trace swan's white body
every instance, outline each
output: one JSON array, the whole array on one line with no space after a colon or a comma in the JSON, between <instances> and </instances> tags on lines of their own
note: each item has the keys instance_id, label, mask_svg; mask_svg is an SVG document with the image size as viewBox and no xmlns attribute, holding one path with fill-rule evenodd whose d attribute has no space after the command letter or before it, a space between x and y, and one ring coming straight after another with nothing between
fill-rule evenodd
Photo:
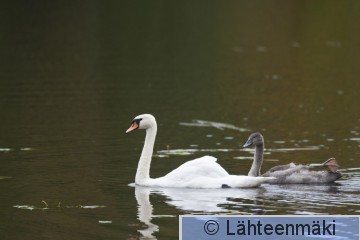
<instances>
[{"instance_id":1,"label":"swan's white body","mask_svg":"<svg viewBox=\"0 0 360 240\"><path fill-rule=\"evenodd\" d=\"M274 178L231 175L216 162L216 158L210 156L206 156L186 162L163 177L155 178L150 178L150 165L153 152L153 147L155 142L157 127L155 118L149 114L144 114L138 116L134 119L130 128L126 132L132 131L138 128L141 129L146 129L146 136L144 145L138 166L135 178L135 184L142 186L170 187L191 188L220 188L224 187L239 188L243 188L258 187L262 183L270 180Z\"/></svg>"},{"instance_id":2,"label":"swan's white body","mask_svg":"<svg viewBox=\"0 0 360 240\"><path fill-rule=\"evenodd\" d=\"M183 164L166 175L155 179L150 178L140 182L136 182L136 184L147 186L172 187L195 188L222 188L224 185L232 188L253 187L259 186L267 178L259 177L254 177L230 175L229 173L216 162L216 158L209 156L205 156L200 158L189 161Z\"/></svg>"}]
</instances>

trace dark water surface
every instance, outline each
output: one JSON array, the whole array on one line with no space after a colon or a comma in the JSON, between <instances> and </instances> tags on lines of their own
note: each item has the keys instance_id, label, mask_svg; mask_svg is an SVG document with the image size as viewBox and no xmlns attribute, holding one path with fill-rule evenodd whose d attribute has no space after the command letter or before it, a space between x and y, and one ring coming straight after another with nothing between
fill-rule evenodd
<instances>
[{"instance_id":1,"label":"dark water surface","mask_svg":"<svg viewBox=\"0 0 360 240\"><path fill-rule=\"evenodd\" d=\"M218 213L271 215L276 214L360 214L360 44L360 5L358 1L198 1L194 3L158 1L135 1L108 2L19 1L0 4L0 165L0 239L178 239L178 214L214 214ZM143 113L153 113L157 118L158 132L151 172L152 177L162 176L186 161L205 155L216 156L220 164L232 174L247 174L251 164L252 152L242 150L241 146L252 131L262 131L267 149L263 169L293 161L302 164L322 162L330 157L335 157L341 165L342 179L333 185L265 185L256 189L234 189L212 190L143 188L127 186L133 181L145 134L142 130L126 136L125 132L134 116Z\"/></svg>"}]
</instances>

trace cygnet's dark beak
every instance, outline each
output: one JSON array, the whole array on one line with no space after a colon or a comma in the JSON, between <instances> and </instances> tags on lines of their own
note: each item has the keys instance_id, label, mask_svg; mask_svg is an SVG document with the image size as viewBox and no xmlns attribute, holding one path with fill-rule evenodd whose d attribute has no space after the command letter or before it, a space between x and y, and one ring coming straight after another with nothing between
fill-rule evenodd
<instances>
[{"instance_id":1,"label":"cygnet's dark beak","mask_svg":"<svg viewBox=\"0 0 360 240\"><path fill-rule=\"evenodd\" d=\"M251 146L253 143L252 139L250 137L245 144L244 143L243 148L245 148Z\"/></svg>"}]
</instances>

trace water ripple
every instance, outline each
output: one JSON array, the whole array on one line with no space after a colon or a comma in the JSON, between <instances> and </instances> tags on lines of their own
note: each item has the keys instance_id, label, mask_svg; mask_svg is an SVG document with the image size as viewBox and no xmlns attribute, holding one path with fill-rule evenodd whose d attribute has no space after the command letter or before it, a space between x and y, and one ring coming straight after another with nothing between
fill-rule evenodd
<instances>
[{"instance_id":1,"label":"water ripple","mask_svg":"<svg viewBox=\"0 0 360 240\"><path fill-rule=\"evenodd\" d=\"M191 120L193 121L189 123L187 122L180 122L179 124L183 126L198 127L211 127L215 128L219 130L229 129L238 131L243 132L251 131L249 129L238 127L234 125L225 123L208 121L202 120Z\"/></svg>"}]
</instances>

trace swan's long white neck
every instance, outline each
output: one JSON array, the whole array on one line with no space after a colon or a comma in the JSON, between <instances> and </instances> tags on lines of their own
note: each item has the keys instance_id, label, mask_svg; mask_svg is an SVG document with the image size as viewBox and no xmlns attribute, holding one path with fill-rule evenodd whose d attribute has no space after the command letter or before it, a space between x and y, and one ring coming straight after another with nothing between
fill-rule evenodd
<instances>
[{"instance_id":1,"label":"swan's long white neck","mask_svg":"<svg viewBox=\"0 0 360 240\"><path fill-rule=\"evenodd\" d=\"M260 176L260 171L263 160L264 147L264 143L260 143L262 144L258 144L255 146L255 150L253 163L250 170L248 174L248 176L252 176L255 177Z\"/></svg>"},{"instance_id":2,"label":"swan's long white neck","mask_svg":"<svg viewBox=\"0 0 360 240\"><path fill-rule=\"evenodd\" d=\"M145 141L141 155L140 160L139 160L136 174L135 179L135 183L138 184L142 184L146 181L150 179L150 167L153 151L157 130L157 126L155 121L155 124L153 124L148 128L146 130L146 134Z\"/></svg>"}]
</instances>

